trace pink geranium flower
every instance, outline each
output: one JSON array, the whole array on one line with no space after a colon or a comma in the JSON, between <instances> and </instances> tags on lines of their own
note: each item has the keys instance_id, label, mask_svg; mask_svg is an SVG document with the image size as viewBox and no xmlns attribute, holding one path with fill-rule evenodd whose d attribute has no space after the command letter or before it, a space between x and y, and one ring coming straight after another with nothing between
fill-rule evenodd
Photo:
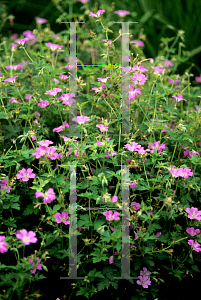
<instances>
[{"instance_id":1,"label":"pink geranium flower","mask_svg":"<svg viewBox=\"0 0 201 300\"><path fill-rule=\"evenodd\" d=\"M137 280L137 284L140 285L144 286L142 287L144 288L148 288L148 285L151 285L151 282L149 277L147 276L138 276L139 280Z\"/></svg>"},{"instance_id":2,"label":"pink geranium flower","mask_svg":"<svg viewBox=\"0 0 201 300\"><path fill-rule=\"evenodd\" d=\"M58 95L56 94L62 91L62 89L58 88L53 88L53 89L46 91L47 92L43 94L48 94L54 96Z\"/></svg>"},{"instance_id":3,"label":"pink geranium flower","mask_svg":"<svg viewBox=\"0 0 201 300\"><path fill-rule=\"evenodd\" d=\"M113 256L110 256L109 259L109 264L112 264L113 262Z\"/></svg>"},{"instance_id":4,"label":"pink geranium flower","mask_svg":"<svg viewBox=\"0 0 201 300\"><path fill-rule=\"evenodd\" d=\"M48 22L47 20L39 17L35 17L35 19L38 24L42 24Z\"/></svg>"},{"instance_id":5,"label":"pink geranium flower","mask_svg":"<svg viewBox=\"0 0 201 300\"><path fill-rule=\"evenodd\" d=\"M37 259L37 263L35 264L31 258L28 258L29 262L32 266L36 266L36 268L35 269L30 271L32 274L35 274L37 269L40 270L42 270L42 264L40 264L41 259Z\"/></svg>"},{"instance_id":6,"label":"pink geranium flower","mask_svg":"<svg viewBox=\"0 0 201 300\"><path fill-rule=\"evenodd\" d=\"M105 212L102 214L106 216L106 220L110 221L115 220L120 220L119 216L118 218L119 214L118 212L114 212L114 215L112 211L108 211L106 212Z\"/></svg>"},{"instance_id":7,"label":"pink geranium flower","mask_svg":"<svg viewBox=\"0 0 201 300\"><path fill-rule=\"evenodd\" d=\"M36 198L40 197L44 197L43 198L45 205L46 203L50 203L52 201L56 199L55 194L52 188L49 188L51 189L47 189L49 190L43 194L41 191L37 191L35 194Z\"/></svg>"},{"instance_id":8,"label":"pink geranium flower","mask_svg":"<svg viewBox=\"0 0 201 300\"><path fill-rule=\"evenodd\" d=\"M190 207L192 208L188 208L185 210L188 214L187 218L188 217L190 219L196 219L200 221L201 219L201 211L198 211L198 208Z\"/></svg>"},{"instance_id":9,"label":"pink geranium flower","mask_svg":"<svg viewBox=\"0 0 201 300\"><path fill-rule=\"evenodd\" d=\"M201 73L199 77L195 77L195 79L197 82L201 82Z\"/></svg>"},{"instance_id":10,"label":"pink geranium flower","mask_svg":"<svg viewBox=\"0 0 201 300\"><path fill-rule=\"evenodd\" d=\"M90 12L89 16L95 17L99 18L97 17L101 17L99 16L105 12L105 10L98 10L96 14L92 12Z\"/></svg>"},{"instance_id":11,"label":"pink geranium flower","mask_svg":"<svg viewBox=\"0 0 201 300\"><path fill-rule=\"evenodd\" d=\"M98 127L102 133L103 132L108 131L108 126L103 124L99 124L95 126Z\"/></svg>"},{"instance_id":12,"label":"pink geranium flower","mask_svg":"<svg viewBox=\"0 0 201 300\"><path fill-rule=\"evenodd\" d=\"M114 13L120 15L118 16L123 17L130 14L130 12L125 10L117 10L119 11L115 11Z\"/></svg>"},{"instance_id":13,"label":"pink geranium flower","mask_svg":"<svg viewBox=\"0 0 201 300\"><path fill-rule=\"evenodd\" d=\"M63 47L63 45L61 45L53 44L49 42L50 43L46 43L47 48L48 47L53 51L57 50Z\"/></svg>"},{"instance_id":14,"label":"pink geranium flower","mask_svg":"<svg viewBox=\"0 0 201 300\"><path fill-rule=\"evenodd\" d=\"M173 94L172 98L173 96L176 100L176 102L178 102L182 100L187 101L186 99L183 99L181 94L180 94L177 96Z\"/></svg>"},{"instance_id":15,"label":"pink geranium flower","mask_svg":"<svg viewBox=\"0 0 201 300\"><path fill-rule=\"evenodd\" d=\"M0 183L1 189L1 190L8 189L7 193L10 193L11 188L12 187L8 186L8 180L6 177L4 180L0 180L2 183L1 185Z\"/></svg>"},{"instance_id":16,"label":"pink geranium flower","mask_svg":"<svg viewBox=\"0 0 201 300\"><path fill-rule=\"evenodd\" d=\"M20 45L24 46L25 42L29 40L29 38L25 38L23 39L19 39L14 41Z\"/></svg>"},{"instance_id":17,"label":"pink geranium flower","mask_svg":"<svg viewBox=\"0 0 201 300\"><path fill-rule=\"evenodd\" d=\"M38 102L38 106L41 106L39 107L44 108L49 105L49 102L47 100L43 101L45 100L41 100L39 104Z\"/></svg>"},{"instance_id":18,"label":"pink geranium flower","mask_svg":"<svg viewBox=\"0 0 201 300\"><path fill-rule=\"evenodd\" d=\"M33 170L34 169L28 168L27 170L24 168L18 172L20 173L16 175L17 179L23 179L21 180L25 182L29 181L30 178L35 178L35 174L32 174Z\"/></svg>"},{"instance_id":19,"label":"pink geranium flower","mask_svg":"<svg viewBox=\"0 0 201 300\"><path fill-rule=\"evenodd\" d=\"M201 247L198 246L201 246L199 243L191 239L192 240L188 240L188 244L192 246L193 249L197 252L201 252Z\"/></svg>"},{"instance_id":20,"label":"pink geranium flower","mask_svg":"<svg viewBox=\"0 0 201 300\"><path fill-rule=\"evenodd\" d=\"M109 78L110 78L112 77L108 77L104 78L97 78L99 82L100 81L104 83L106 83Z\"/></svg>"},{"instance_id":21,"label":"pink geranium flower","mask_svg":"<svg viewBox=\"0 0 201 300\"><path fill-rule=\"evenodd\" d=\"M6 236L0 236L0 252L3 253L7 252L8 251L7 246L9 246L9 244L8 243L4 241L5 237Z\"/></svg>"},{"instance_id":22,"label":"pink geranium flower","mask_svg":"<svg viewBox=\"0 0 201 300\"><path fill-rule=\"evenodd\" d=\"M78 117L74 117L72 120L80 124L82 124L86 122L87 121L89 121L89 117L85 116L76 116Z\"/></svg>"},{"instance_id":23,"label":"pink geranium flower","mask_svg":"<svg viewBox=\"0 0 201 300\"><path fill-rule=\"evenodd\" d=\"M57 212L55 216L54 216L56 219L56 221L58 224L62 222L66 225L70 224L70 221L68 221L68 211L64 212L61 213L63 214L58 213Z\"/></svg>"},{"instance_id":24,"label":"pink geranium flower","mask_svg":"<svg viewBox=\"0 0 201 300\"><path fill-rule=\"evenodd\" d=\"M15 82L15 81L18 76L19 75L15 76L14 76L3 81L11 82L11 83Z\"/></svg>"},{"instance_id":25,"label":"pink geranium flower","mask_svg":"<svg viewBox=\"0 0 201 300\"><path fill-rule=\"evenodd\" d=\"M21 229L23 230L19 230L15 233L17 238L21 240L25 245L29 245L31 243L36 243L38 239L34 236L36 236L36 233L32 231L27 232L27 230L25 229Z\"/></svg>"},{"instance_id":26,"label":"pink geranium flower","mask_svg":"<svg viewBox=\"0 0 201 300\"><path fill-rule=\"evenodd\" d=\"M200 229L195 229L192 227L189 228L185 231L192 236L194 236L200 233Z\"/></svg>"}]
</instances>

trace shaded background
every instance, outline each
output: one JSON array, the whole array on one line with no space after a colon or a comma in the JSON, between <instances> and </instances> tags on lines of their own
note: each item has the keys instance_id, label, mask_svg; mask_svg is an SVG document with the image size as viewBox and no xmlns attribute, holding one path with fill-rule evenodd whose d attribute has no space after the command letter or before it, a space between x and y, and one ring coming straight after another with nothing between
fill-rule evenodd
<instances>
[{"instance_id":1,"label":"shaded background","mask_svg":"<svg viewBox=\"0 0 201 300\"><path fill-rule=\"evenodd\" d=\"M185 47L181 47L182 51L192 51L187 61L181 63L178 68L177 73L181 75L189 68L193 62L194 66L190 71L196 76L201 75L201 68L200 64L201 58L201 44L199 39L200 31L199 21L201 10L200 1L194 0L179 0L175 1L163 0L140 0L132 1L128 0L111 2L111 0L90 0L86 5L76 0L9 0L0 2L0 8L1 20L4 24L0 26L0 37L5 36L10 36L15 33L21 34L24 30L32 30L36 28L36 23L34 17L37 16L48 20L52 30L56 33L67 28L65 24L61 24L61 20L70 21L74 21L76 16L83 15L84 7L88 7L92 11L96 12L96 10L114 7L113 11L122 9L130 11L131 14L121 19L118 15L112 13L112 20L117 21L121 20L128 21L140 21L138 28L144 28L144 32L146 36L144 51L146 57L156 58L160 49L161 37L175 37L178 30L185 30ZM13 23L9 19L5 20L5 11L4 4L6 7L7 16L11 15L15 16ZM87 13L82 20L86 22L91 19ZM193 77L190 81L196 85L198 84ZM89 23L87 31L93 30ZM167 25L173 26L175 31L167 27ZM178 44L176 44L176 55L178 52ZM134 33L133 39L137 38ZM132 28L136 25L135 23Z\"/></svg>"}]
</instances>

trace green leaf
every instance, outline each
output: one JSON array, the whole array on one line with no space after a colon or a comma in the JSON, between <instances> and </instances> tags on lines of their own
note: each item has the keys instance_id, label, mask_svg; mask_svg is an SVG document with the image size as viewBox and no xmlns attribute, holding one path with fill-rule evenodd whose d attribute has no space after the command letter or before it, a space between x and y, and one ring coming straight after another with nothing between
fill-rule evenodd
<instances>
[{"instance_id":1,"label":"green leaf","mask_svg":"<svg viewBox=\"0 0 201 300\"><path fill-rule=\"evenodd\" d=\"M109 281L109 279L107 278L102 279L98 284L97 287L98 291L104 290L106 287L108 289L110 284Z\"/></svg>"}]
</instances>

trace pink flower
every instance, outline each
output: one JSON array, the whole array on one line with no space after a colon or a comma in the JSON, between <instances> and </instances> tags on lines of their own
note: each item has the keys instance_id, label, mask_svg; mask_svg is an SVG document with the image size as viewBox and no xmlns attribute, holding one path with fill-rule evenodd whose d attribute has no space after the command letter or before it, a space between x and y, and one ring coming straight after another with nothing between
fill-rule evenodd
<instances>
[{"instance_id":1,"label":"pink flower","mask_svg":"<svg viewBox=\"0 0 201 300\"><path fill-rule=\"evenodd\" d=\"M192 240L188 240L188 244L192 246L193 249L197 252L201 252L201 248L198 246L201 246L199 243L191 239Z\"/></svg>"},{"instance_id":2,"label":"pink flower","mask_svg":"<svg viewBox=\"0 0 201 300\"><path fill-rule=\"evenodd\" d=\"M152 273L149 271L148 271L146 267L145 268L144 266L142 271L140 271L140 275L143 276L148 276Z\"/></svg>"},{"instance_id":3,"label":"pink flower","mask_svg":"<svg viewBox=\"0 0 201 300\"><path fill-rule=\"evenodd\" d=\"M42 100L41 100L39 104L38 102L38 106L41 106L39 107L44 108L49 105L49 102L45 100L46 101Z\"/></svg>"},{"instance_id":4,"label":"pink flower","mask_svg":"<svg viewBox=\"0 0 201 300\"><path fill-rule=\"evenodd\" d=\"M2 183L1 185L0 183L1 189L1 190L8 189L7 193L11 193L10 192L11 187L9 186L8 185L8 179L5 178L4 180L0 180Z\"/></svg>"},{"instance_id":5,"label":"pink flower","mask_svg":"<svg viewBox=\"0 0 201 300\"><path fill-rule=\"evenodd\" d=\"M46 43L47 48L48 47L53 51L54 51L63 47L63 45L61 45L53 44L49 42L50 43Z\"/></svg>"},{"instance_id":6,"label":"pink flower","mask_svg":"<svg viewBox=\"0 0 201 300\"><path fill-rule=\"evenodd\" d=\"M99 16L105 12L105 10L98 10L97 13L98 14L96 14L92 12L90 12L89 16L95 17L99 18L97 17L101 17Z\"/></svg>"},{"instance_id":7,"label":"pink flower","mask_svg":"<svg viewBox=\"0 0 201 300\"><path fill-rule=\"evenodd\" d=\"M45 91L47 92L43 94L48 94L54 96L58 95L56 94L62 91L62 89L58 88L54 88L51 90Z\"/></svg>"},{"instance_id":8,"label":"pink flower","mask_svg":"<svg viewBox=\"0 0 201 300\"><path fill-rule=\"evenodd\" d=\"M30 101L32 100L32 96L29 94L27 94L25 98L26 99Z\"/></svg>"},{"instance_id":9,"label":"pink flower","mask_svg":"<svg viewBox=\"0 0 201 300\"><path fill-rule=\"evenodd\" d=\"M97 78L99 82L100 81L104 83L106 83L108 81L106 80L112 77L107 77L105 78Z\"/></svg>"},{"instance_id":10,"label":"pink flower","mask_svg":"<svg viewBox=\"0 0 201 300\"><path fill-rule=\"evenodd\" d=\"M131 208L132 207L136 210L138 210L141 205L142 204L140 204L136 202L132 202L131 204Z\"/></svg>"},{"instance_id":11,"label":"pink flower","mask_svg":"<svg viewBox=\"0 0 201 300\"><path fill-rule=\"evenodd\" d=\"M66 75L60 74L59 78L62 79L66 80L67 79L70 77Z\"/></svg>"},{"instance_id":12,"label":"pink flower","mask_svg":"<svg viewBox=\"0 0 201 300\"><path fill-rule=\"evenodd\" d=\"M201 73L199 77L195 77L195 79L197 82L201 82Z\"/></svg>"},{"instance_id":13,"label":"pink flower","mask_svg":"<svg viewBox=\"0 0 201 300\"><path fill-rule=\"evenodd\" d=\"M35 194L36 198L40 197L44 197L43 198L45 205L46 203L50 203L52 201L56 199L55 194L52 188L49 188L51 189L47 189L49 190L43 194L41 191L37 191Z\"/></svg>"},{"instance_id":14,"label":"pink flower","mask_svg":"<svg viewBox=\"0 0 201 300\"><path fill-rule=\"evenodd\" d=\"M40 270L42 270L42 265L40 263L41 259L37 259L37 263L35 265L32 259L30 258L28 258L29 262L32 266L36 266L36 268L35 269L30 271L32 274L35 274L37 269Z\"/></svg>"},{"instance_id":15,"label":"pink flower","mask_svg":"<svg viewBox=\"0 0 201 300\"><path fill-rule=\"evenodd\" d=\"M42 24L48 22L47 20L39 17L35 17L35 19L38 24Z\"/></svg>"},{"instance_id":16,"label":"pink flower","mask_svg":"<svg viewBox=\"0 0 201 300\"><path fill-rule=\"evenodd\" d=\"M148 288L148 285L151 285L151 281L150 281L149 277L145 276L138 276L139 280L137 280L137 284L140 285L144 286L142 287L144 288Z\"/></svg>"},{"instance_id":17,"label":"pink flower","mask_svg":"<svg viewBox=\"0 0 201 300\"><path fill-rule=\"evenodd\" d=\"M117 10L119 11L115 11L114 13L120 15L118 16L123 17L130 14L130 12L125 10Z\"/></svg>"},{"instance_id":18,"label":"pink flower","mask_svg":"<svg viewBox=\"0 0 201 300\"><path fill-rule=\"evenodd\" d=\"M110 202L114 203L112 202L117 202L118 198L117 196L113 196L112 199L113 200Z\"/></svg>"},{"instance_id":19,"label":"pink flower","mask_svg":"<svg viewBox=\"0 0 201 300\"><path fill-rule=\"evenodd\" d=\"M30 40L33 40L28 42L26 43L32 45L36 43L37 39L37 36L32 33L32 31L28 30L26 31L24 31L23 34L24 35Z\"/></svg>"},{"instance_id":20,"label":"pink flower","mask_svg":"<svg viewBox=\"0 0 201 300\"><path fill-rule=\"evenodd\" d=\"M193 150L192 149L192 153L189 153L190 158L192 158L192 155L198 155L200 158L200 156L199 152L197 152Z\"/></svg>"},{"instance_id":21,"label":"pink flower","mask_svg":"<svg viewBox=\"0 0 201 300\"><path fill-rule=\"evenodd\" d=\"M8 251L7 246L9 246L9 244L8 243L4 241L5 237L6 236L0 236L0 252L3 253L7 252Z\"/></svg>"},{"instance_id":22,"label":"pink flower","mask_svg":"<svg viewBox=\"0 0 201 300\"><path fill-rule=\"evenodd\" d=\"M161 66L153 67L151 65L151 68L153 68L156 73L160 73L164 71L163 67Z\"/></svg>"},{"instance_id":23,"label":"pink flower","mask_svg":"<svg viewBox=\"0 0 201 300\"><path fill-rule=\"evenodd\" d=\"M141 94L141 89L136 89L129 91L130 100L131 99L135 99L135 95L137 94Z\"/></svg>"},{"instance_id":24,"label":"pink flower","mask_svg":"<svg viewBox=\"0 0 201 300\"><path fill-rule=\"evenodd\" d=\"M182 100L187 101L186 99L183 99L181 94L180 94L177 96L173 94L172 98L173 96L176 100L176 102L178 102Z\"/></svg>"},{"instance_id":25,"label":"pink flower","mask_svg":"<svg viewBox=\"0 0 201 300\"><path fill-rule=\"evenodd\" d=\"M7 70L10 69L14 70L23 69L23 68L22 64L17 64L19 65L14 65L10 66L12 65L6 66L5 67Z\"/></svg>"},{"instance_id":26,"label":"pink flower","mask_svg":"<svg viewBox=\"0 0 201 300\"><path fill-rule=\"evenodd\" d=\"M189 208L188 208L185 210L188 214L187 218L188 217L190 219L194 219L201 220L201 211L198 211L198 209L193 207Z\"/></svg>"},{"instance_id":27,"label":"pink flower","mask_svg":"<svg viewBox=\"0 0 201 300\"><path fill-rule=\"evenodd\" d=\"M62 222L66 225L70 224L70 221L66 221L68 220L68 211L64 212L61 213L63 214L58 213L57 212L55 216L54 216L56 219L56 221L58 224Z\"/></svg>"},{"instance_id":28,"label":"pink flower","mask_svg":"<svg viewBox=\"0 0 201 300\"><path fill-rule=\"evenodd\" d=\"M135 47L144 47L144 42L140 40L133 40L132 39L131 44L134 43L135 45Z\"/></svg>"},{"instance_id":29,"label":"pink flower","mask_svg":"<svg viewBox=\"0 0 201 300\"><path fill-rule=\"evenodd\" d=\"M99 128L101 132L108 131L108 126L103 124L99 124L95 126Z\"/></svg>"},{"instance_id":30,"label":"pink flower","mask_svg":"<svg viewBox=\"0 0 201 300\"><path fill-rule=\"evenodd\" d=\"M69 127L69 126L68 122L67 124L65 120L63 123L64 124L58 127L59 128L54 128L53 131L54 133L55 131L58 132L62 131L65 127Z\"/></svg>"},{"instance_id":31,"label":"pink flower","mask_svg":"<svg viewBox=\"0 0 201 300\"><path fill-rule=\"evenodd\" d=\"M106 212L105 212L102 214L106 216L106 220L110 221L115 220L120 220L119 216L118 218L119 214L118 212L114 212L114 215L112 211L108 211Z\"/></svg>"},{"instance_id":32,"label":"pink flower","mask_svg":"<svg viewBox=\"0 0 201 300\"><path fill-rule=\"evenodd\" d=\"M16 50L14 49L18 46L16 44L12 43L12 50Z\"/></svg>"},{"instance_id":33,"label":"pink flower","mask_svg":"<svg viewBox=\"0 0 201 300\"><path fill-rule=\"evenodd\" d=\"M170 60L166 60L165 63L165 65L164 65L166 68L170 66L173 66L173 64Z\"/></svg>"},{"instance_id":34,"label":"pink flower","mask_svg":"<svg viewBox=\"0 0 201 300\"><path fill-rule=\"evenodd\" d=\"M24 168L18 172L20 173L16 175L17 179L23 179L21 180L25 182L29 181L30 178L35 178L35 174L32 174L33 170L34 169L28 168L27 170Z\"/></svg>"},{"instance_id":35,"label":"pink flower","mask_svg":"<svg viewBox=\"0 0 201 300\"><path fill-rule=\"evenodd\" d=\"M44 156L52 159L50 160L56 160L54 159L58 158L58 153L56 153L54 152L58 149L55 147L51 147L46 150L46 155Z\"/></svg>"},{"instance_id":36,"label":"pink flower","mask_svg":"<svg viewBox=\"0 0 201 300\"><path fill-rule=\"evenodd\" d=\"M189 228L185 231L190 234L192 236L194 236L200 233L200 229L195 229L192 227Z\"/></svg>"},{"instance_id":37,"label":"pink flower","mask_svg":"<svg viewBox=\"0 0 201 300\"><path fill-rule=\"evenodd\" d=\"M29 40L29 38L25 38L23 39L19 39L14 41L20 45L24 46L25 42Z\"/></svg>"},{"instance_id":38,"label":"pink flower","mask_svg":"<svg viewBox=\"0 0 201 300\"><path fill-rule=\"evenodd\" d=\"M15 80L18 76L19 75L15 76L14 76L3 81L11 82L11 83L15 82Z\"/></svg>"},{"instance_id":39,"label":"pink flower","mask_svg":"<svg viewBox=\"0 0 201 300\"><path fill-rule=\"evenodd\" d=\"M69 93L65 94L62 94L60 98L57 99L60 100L58 99L65 100L61 103L64 104L71 106L75 101L72 97L75 97L75 93Z\"/></svg>"},{"instance_id":40,"label":"pink flower","mask_svg":"<svg viewBox=\"0 0 201 300\"><path fill-rule=\"evenodd\" d=\"M112 155L113 156L118 154L114 151L111 151L111 154L108 154L110 152L106 151L107 154L109 155L105 156L105 158L108 158Z\"/></svg>"},{"instance_id":41,"label":"pink flower","mask_svg":"<svg viewBox=\"0 0 201 300\"><path fill-rule=\"evenodd\" d=\"M137 186L136 182L132 183L130 183L130 187L132 188L136 188Z\"/></svg>"},{"instance_id":42,"label":"pink flower","mask_svg":"<svg viewBox=\"0 0 201 300\"><path fill-rule=\"evenodd\" d=\"M109 259L109 264L112 264L113 262L113 256L110 256Z\"/></svg>"},{"instance_id":43,"label":"pink flower","mask_svg":"<svg viewBox=\"0 0 201 300\"><path fill-rule=\"evenodd\" d=\"M90 1L91 0L76 0L79 2L86 3Z\"/></svg>"},{"instance_id":44,"label":"pink flower","mask_svg":"<svg viewBox=\"0 0 201 300\"><path fill-rule=\"evenodd\" d=\"M85 116L76 116L78 117L74 117L72 120L80 124L82 124L86 122L87 121L89 121L89 117Z\"/></svg>"},{"instance_id":45,"label":"pink flower","mask_svg":"<svg viewBox=\"0 0 201 300\"><path fill-rule=\"evenodd\" d=\"M162 149L165 149L165 144L161 144L160 146L160 141L156 141L158 142L154 142L154 144L151 143L151 148L152 150L150 151L153 155L154 150L153 152L153 149L155 149L159 152L162 152ZM150 142L148 145L148 149L150 149Z\"/></svg>"},{"instance_id":46,"label":"pink flower","mask_svg":"<svg viewBox=\"0 0 201 300\"><path fill-rule=\"evenodd\" d=\"M27 230L25 229L21 229L23 230L19 230L15 233L17 238L21 240L25 245L29 245L31 243L36 243L38 239L34 236L36 236L36 233L32 231L27 232Z\"/></svg>"}]
</instances>

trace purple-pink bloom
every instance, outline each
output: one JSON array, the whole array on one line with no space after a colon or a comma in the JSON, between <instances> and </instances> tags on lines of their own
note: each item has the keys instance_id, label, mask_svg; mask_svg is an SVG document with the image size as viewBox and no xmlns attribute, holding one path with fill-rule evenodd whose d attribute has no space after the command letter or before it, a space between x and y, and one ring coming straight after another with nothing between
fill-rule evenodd
<instances>
[{"instance_id":1,"label":"purple-pink bloom","mask_svg":"<svg viewBox=\"0 0 201 300\"><path fill-rule=\"evenodd\" d=\"M140 285L144 286L142 287L144 288L148 288L148 285L151 285L151 282L149 277L147 276L138 276L139 280L137 280L137 284Z\"/></svg>"},{"instance_id":2,"label":"purple-pink bloom","mask_svg":"<svg viewBox=\"0 0 201 300\"><path fill-rule=\"evenodd\" d=\"M192 236L194 236L200 233L200 229L195 229L192 227L189 228L185 231Z\"/></svg>"},{"instance_id":3,"label":"purple-pink bloom","mask_svg":"<svg viewBox=\"0 0 201 300\"><path fill-rule=\"evenodd\" d=\"M136 188L137 186L136 182L132 183L130 183L130 187L132 188Z\"/></svg>"},{"instance_id":4,"label":"purple-pink bloom","mask_svg":"<svg viewBox=\"0 0 201 300\"><path fill-rule=\"evenodd\" d=\"M201 82L201 73L199 77L195 77L195 79L197 82Z\"/></svg>"},{"instance_id":5,"label":"purple-pink bloom","mask_svg":"<svg viewBox=\"0 0 201 300\"><path fill-rule=\"evenodd\" d=\"M32 231L29 231L29 232L25 229L21 229L23 230L19 230L15 233L17 238L21 240L25 245L29 245L31 243L36 243L38 239L34 236L36 236L36 233Z\"/></svg>"},{"instance_id":6,"label":"purple-pink bloom","mask_svg":"<svg viewBox=\"0 0 201 300\"><path fill-rule=\"evenodd\" d=\"M110 78L112 77L108 77L104 78L97 78L99 82L100 81L104 83L106 83L109 78Z\"/></svg>"},{"instance_id":7,"label":"purple-pink bloom","mask_svg":"<svg viewBox=\"0 0 201 300\"><path fill-rule=\"evenodd\" d=\"M37 269L40 270L42 270L42 264L40 264L41 259L37 259L37 263L35 264L31 258L28 258L29 263L33 266L37 266L36 267L35 269L30 271L32 274L35 274Z\"/></svg>"},{"instance_id":8,"label":"purple-pink bloom","mask_svg":"<svg viewBox=\"0 0 201 300\"><path fill-rule=\"evenodd\" d=\"M187 101L186 99L183 99L181 94L180 94L177 96L173 94L172 98L173 96L176 100L178 102L182 100Z\"/></svg>"},{"instance_id":9,"label":"purple-pink bloom","mask_svg":"<svg viewBox=\"0 0 201 300\"><path fill-rule=\"evenodd\" d=\"M36 198L40 197L44 197L43 198L45 205L46 203L50 203L52 201L56 199L55 194L52 188L49 188L47 192L43 193L41 191L37 191L35 194Z\"/></svg>"},{"instance_id":10,"label":"purple-pink bloom","mask_svg":"<svg viewBox=\"0 0 201 300\"><path fill-rule=\"evenodd\" d=\"M9 246L9 244L8 243L4 241L5 237L6 236L0 236L0 252L3 253L7 252L8 250L7 246Z\"/></svg>"},{"instance_id":11,"label":"purple-pink bloom","mask_svg":"<svg viewBox=\"0 0 201 300\"><path fill-rule=\"evenodd\" d=\"M46 91L47 92L43 94L48 94L54 96L58 95L56 94L62 91L62 89L58 88L53 88L53 89Z\"/></svg>"},{"instance_id":12,"label":"purple-pink bloom","mask_svg":"<svg viewBox=\"0 0 201 300\"><path fill-rule=\"evenodd\" d=\"M56 219L56 221L58 224L62 222L66 225L70 224L70 221L68 221L68 211L64 212L61 213L63 214L58 213L57 212L55 216L54 216Z\"/></svg>"},{"instance_id":13,"label":"purple-pink bloom","mask_svg":"<svg viewBox=\"0 0 201 300\"><path fill-rule=\"evenodd\" d=\"M25 182L29 181L30 178L35 178L35 174L32 174L33 170L34 169L28 168L27 170L24 168L18 172L20 173L16 175L17 179L23 179L21 180Z\"/></svg>"},{"instance_id":14,"label":"purple-pink bloom","mask_svg":"<svg viewBox=\"0 0 201 300\"><path fill-rule=\"evenodd\" d=\"M90 12L89 16L96 17L101 17L99 16L105 12L105 10L98 10L96 14L92 12Z\"/></svg>"},{"instance_id":15,"label":"purple-pink bloom","mask_svg":"<svg viewBox=\"0 0 201 300\"><path fill-rule=\"evenodd\" d=\"M198 208L190 207L192 208L188 208L185 210L188 214L187 218L188 217L190 219L196 219L200 221L201 219L201 211L198 211Z\"/></svg>"},{"instance_id":16,"label":"purple-pink bloom","mask_svg":"<svg viewBox=\"0 0 201 300\"><path fill-rule=\"evenodd\" d=\"M106 220L110 221L115 220L120 220L119 216L118 218L119 214L118 212L114 212L114 215L112 211L108 211L106 212L105 212L102 214L106 216Z\"/></svg>"},{"instance_id":17,"label":"purple-pink bloom","mask_svg":"<svg viewBox=\"0 0 201 300\"><path fill-rule=\"evenodd\" d=\"M125 10L117 10L119 11L114 11L115 14L117 14L121 17L123 17L130 14L130 12Z\"/></svg>"},{"instance_id":18,"label":"purple-pink bloom","mask_svg":"<svg viewBox=\"0 0 201 300\"><path fill-rule=\"evenodd\" d=\"M21 39L15 40L16 44L17 42L18 44L23 46L25 43L26 42L30 39L28 38L23 38L25 39Z\"/></svg>"},{"instance_id":19,"label":"purple-pink bloom","mask_svg":"<svg viewBox=\"0 0 201 300\"><path fill-rule=\"evenodd\" d=\"M3 81L11 82L11 83L15 82L15 81L18 76L19 75L15 76L14 76Z\"/></svg>"},{"instance_id":20,"label":"purple-pink bloom","mask_svg":"<svg viewBox=\"0 0 201 300\"><path fill-rule=\"evenodd\" d=\"M109 259L109 264L112 264L113 262L113 256L110 256Z\"/></svg>"},{"instance_id":21,"label":"purple-pink bloom","mask_svg":"<svg viewBox=\"0 0 201 300\"><path fill-rule=\"evenodd\" d=\"M48 22L47 20L39 17L35 17L35 19L38 24L42 24Z\"/></svg>"},{"instance_id":22,"label":"purple-pink bloom","mask_svg":"<svg viewBox=\"0 0 201 300\"><path fill-rule=\"evenodd\" d=\"M132 39L131 44L134 43L135 45L135 47L144 47L144 42L140 40L133 40Z\"/></svg>"},{"instance_id":23,"label":"purple-pink bloom","mask_svg":"<svg viewBox=\"0 0 201 300\"><path fill-rule=\"evenodd\" d=\"M142 204L140 204L136 202L132 202L131 204L131 208L132 207L137 211L141 205Z\"/></svg>"},{"instance_id":24,"label":"purple-pink bloom","mask_svg":"<svg viewBox=\"0 0 201 300\"><path fill-rule=\"evenodd\" d=\"M103 132L108 131L108 126L103 124L97 124L96 127L98 127L102 133Z\"/></svg>"},{"instance_id":25,"label":"purple-pink bloom","mask_svg":"<svg viewBox=\"0 0 201 300\"><path fill-rule=\"evenodd\" d=\"M143 276L148 276L152 273L149 271L148 271L146 267L143 267L143 270L140 271L140 275Z\"/></svg>"},{"instance_id":26,"label":"purple-pink bloom","mask_svg":"<svg viewBox=\"0 0 201 300\"><path fill-rule=\"evenodd\" d=\"M193 249L197 252L201 252L201 247L198 246L201 246L199 243L191 239L192 240L188 240L188 244L192 246Z\"/></svg>"},{"instance_id":27,"label":"purple-pink bloom","mask_svg":"<svg viewBox=\"0 0 201 300\"><path fill-rule=\"evenodd\" d=\"M85 123L85 122L90 120L89 117L85 116L76 116L78 117L73 117L75 118L71 119L79 124L81 124Z\"/></svg>"},{"instance_id":28,"label":"purple-pink bloom","mask_svg":"<svg viewBox=\"0 0 201 300\"><path fill-rule=\"evenodd\" d=\"M8 186L8 180L6 177L4 180L0 180L2 183L0 184L1 188L1 190L8 189L7 193L10 193L11 188L12 187Z\"/></svg>"},{"instance_id":29,"label":"purple-pink bloom","mask_svg":"<svg viewBox=\"0 0 201 300\"><path fill-rule=\"evenodd\" d=\"M63 47L63 45L61 45L53 44L49 42L50 43L46 43L47 48L48 47L53 51L57 50Z\"/></svg>"},{"instance_id":30,"label":"purple-pink bloom","mask_svg":"<svg viewBox=\"0 0 201 300\"><path fill-rule=\"evenodd\" d=\"M45 100L41 100L39 104L38 102L38 106L41 106L39 107L44 108L49 105L49 102L47 100L43 101Z\"/></svg>"}]
</instances>

